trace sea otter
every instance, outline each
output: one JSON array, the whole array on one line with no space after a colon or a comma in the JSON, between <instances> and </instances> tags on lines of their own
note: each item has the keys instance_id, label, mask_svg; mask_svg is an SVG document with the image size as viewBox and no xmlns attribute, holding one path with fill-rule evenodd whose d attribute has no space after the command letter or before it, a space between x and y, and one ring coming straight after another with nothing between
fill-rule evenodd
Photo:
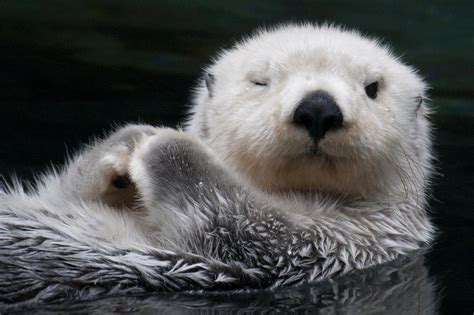
<instances>
[{"instance_id":1,"label":"sea otter","mask_svg":"<svg viewBox=\"0 0 474 315\"><path fill-rule=\"evenodd\" d=\"M427 194L432 167L429 112L425 102L426 85L414 69L404 64L379 42L354 31L332 26L304 24L262 29L220 53L206 69L195 91L189 117L183 131L140 125L127 126L76 155L63 170L43 176L32 193L13 187L0 195L0 256L10 267L0 274L0 283L8 283L12 290L27 283L33 295L48 289L48 297L65 295L91 298L123 290L134 293L160 289L172 290L275 287L325 279L386 262L419 248L431 240L433 229L427 214ZM96 291L86 289L92 285L115 289ZM121 277L127 279L120 288L114 286ZM76 281L71 288L65 280L66 276ZM32 265L34 273L22 267Z\"/></svg>"}]
</instances>

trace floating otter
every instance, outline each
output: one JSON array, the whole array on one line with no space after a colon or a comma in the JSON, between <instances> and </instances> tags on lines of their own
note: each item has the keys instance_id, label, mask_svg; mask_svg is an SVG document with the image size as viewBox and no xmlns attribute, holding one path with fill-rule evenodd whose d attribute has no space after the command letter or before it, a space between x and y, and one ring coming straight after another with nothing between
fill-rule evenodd
<instances>
[{"instance_id":1,"label":"floating otter","mask_svg":"<svg viewBox=\"0 0 474 315\"><path fill-rule=\"evenodd\" d=\"M26 299L42 302L61 301L67 298L90 299L103 296L164 290L252 288L275 287L322 280L390 261L431 241L433 229L426 212L426 197L432 166L429 113L424 103L426 85L411 67L403 64L378 42L342 28L308 25L282 26L258 32L221 53L206 70L196 90L190 116L184 131L140 125L127 126L76 155L63 170L43 176L33 192L25 192L18 185L0 194L0 259L5 266L0 276L1 289L11 302Z\"/></svg>"}]
</instances>

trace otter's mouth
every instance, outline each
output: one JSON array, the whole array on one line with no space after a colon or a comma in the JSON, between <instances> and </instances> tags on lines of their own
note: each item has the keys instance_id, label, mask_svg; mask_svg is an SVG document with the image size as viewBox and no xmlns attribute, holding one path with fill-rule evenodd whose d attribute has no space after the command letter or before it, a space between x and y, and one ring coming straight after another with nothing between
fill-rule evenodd
<instances>
[{"instance_id":1,"label":"otter's mouth","mask_svg":"<svg viewBox=\"0 0 474 315\"><path fill-rule=\"evenodd\" d=\"M304 159L329 159L333 158L331 156L327 154L319 148L313 146L306 149L306 150L297 156L298 160L299 158Z\"/></svg>"},{"instance_id":2,"label":"otter's mouth","mask_svg":"<svg viewBox=\"0 0 474 315\"><path fill-rule=\"evenodd\" d=\"M305 151L298 156L298 158L307 159L315 159L319 160L332 162L345 161L349 161L354 160L352 157L340 155L334 155L325 151L316 144L308 147L307 147Z\"/></svg>"}]
</instances>

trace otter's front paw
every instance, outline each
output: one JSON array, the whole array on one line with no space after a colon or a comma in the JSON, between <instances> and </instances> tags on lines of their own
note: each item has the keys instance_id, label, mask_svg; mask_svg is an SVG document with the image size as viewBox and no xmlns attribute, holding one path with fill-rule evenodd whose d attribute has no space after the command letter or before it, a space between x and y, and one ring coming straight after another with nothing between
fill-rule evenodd
<instances>
[{"instance_id":1,"label":"otter's front paw","mask_svg":"<svg viewBox=\"0 0 474 315\"><path fill-rule=\"evenodd\" d=\"M197 139L185 133L172 129L160 129L156 134L143 141L133 155L130 165L130 173L132 181L136 184L143 200L166 201L182 197L183 193L189 196L199 192L204 186L208 186L218 178L225 178L218 174L221 170L211 151Z\"/></svg>"},{"instance_id":2,"label":"otter's front paw","mask_svg":"<svg viewBox=\"0 0 474 315\"><path fill-rule=\"evenodd\" d=\"M94 180L97 194L99 199L105 203L114 206L131 206L135 200L136 188L134 184L130 179L129 170L129 166L132 154L140 144L148 138L156 133L158 129L147 125L129 125L118 130L93 150L92 157L89 162L87 168L94 168L94 171L90 172L95 177Z\"/></svg>"},{"instance_id":3,"label":"otter's front paw","mask_svg":"<svg viewBox=\"0 0 474 315\"><path fill-rule=\"evenodd\" d=\"M121 128L104 141L101 147L99 148L102 152L99 162L104 173L108 174L108 180L110 183L119 186L116 188L122 188L122 182L126 179L119 179L128 176L128 169L131 156L140 143L156 133L158 129L147 125L131 125Z\"/></svg>"}]
</instances>

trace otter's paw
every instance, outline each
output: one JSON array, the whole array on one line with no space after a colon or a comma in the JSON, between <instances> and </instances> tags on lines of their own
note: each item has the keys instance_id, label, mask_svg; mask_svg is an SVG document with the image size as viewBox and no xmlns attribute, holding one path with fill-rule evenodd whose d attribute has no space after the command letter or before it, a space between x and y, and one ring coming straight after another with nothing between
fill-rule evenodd
<instances>
[{"instance_id":1,"label":"otter's paw","mask_svg":"<svg viewBox=\"0 0 474 315\"><path fill-rule=\"evenodd\" d=\"M156 134L144 140L134 153L130 165L130 173L132 181L136 184L139 191L143 199L166 200L168 201L183 193L189 194L198 187L208 183L210 178L220 169L216 166L215 160L210 150L197 139L183 132L172 129L160 129Z\"/></svg>"},{"instance_id":2,"label":"otter's paw","mask_svg":"<svg viewBox=\"0 0 474 315\"><path fill-rule=\"evenodd\" d=\"M131 206L135 200L136 188L134 184L130 179L129 166L132 155L142 142L157 132L158 128L145 125L131 125L119 129L103 142L102 144L95 148L98 160L96 166L98 168L95 173L98 188L99 198L107 204L114 206Z\"/></svg>"}]
</instances>

